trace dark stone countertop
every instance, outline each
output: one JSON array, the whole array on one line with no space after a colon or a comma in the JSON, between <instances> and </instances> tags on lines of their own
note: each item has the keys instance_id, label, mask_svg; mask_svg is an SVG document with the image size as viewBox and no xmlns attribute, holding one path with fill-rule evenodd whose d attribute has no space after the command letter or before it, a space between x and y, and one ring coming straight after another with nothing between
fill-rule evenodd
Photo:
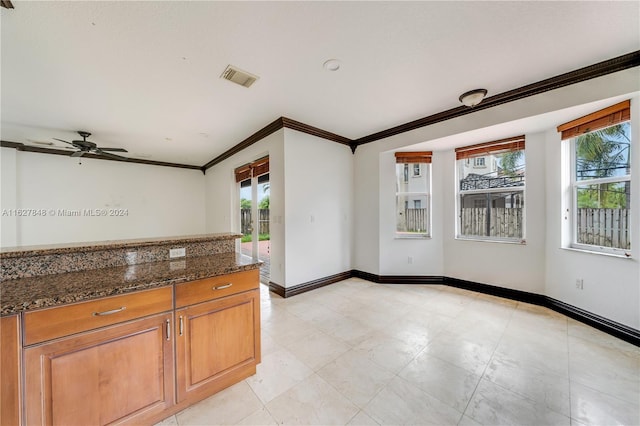
<instances>
[{"instance_id":1,"label":"dark stone countertop","mask_svg":"<svg viewBox=\"0 0 640 426\"><path fill-rule=\"evenodd\" d=\"M192 243L212 241L229 240L240 238L243 234L233 233L213 233L211 234L202 234L174 237L166 237L114 240L94 242L85 242L43 245L0 248L0 259L17 257L50 255L67 253L86 252L151 246L178 245L188 243Z\"/></svg>"},{"instance_id":2,"label":"dark stone countertop","mask_svg":"<svg viewBox=\"0 0 640 426\"><path fill-rule=\"evenodd\" d=\"M146 263L128 266L123 266L48 275L4 281L0 283L0 316L6 316L26 311L50 307L170 285L231 273L255 269L262 263L258 260L236 253L222 253L209 256L188 257L177 260Z\"/></svg>"}]
</instances>

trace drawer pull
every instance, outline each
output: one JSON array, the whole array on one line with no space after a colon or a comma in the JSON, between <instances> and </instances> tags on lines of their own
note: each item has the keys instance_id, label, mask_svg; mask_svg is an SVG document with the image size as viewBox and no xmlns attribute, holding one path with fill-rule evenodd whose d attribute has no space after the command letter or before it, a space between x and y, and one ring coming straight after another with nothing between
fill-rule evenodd
<instances>
[{"instance_id":1,"label":"drawer pull","mask_svg":"<svg viewBox=\"0 0 640 426\"><path fill-rule=\"evenodd\" d=\"M114 314L125 310L127 308L124 306L119 308L107 311L101 312L93 312L92 316L104 316Z\"/></svg>"},{"instance_id":2,"label":"drawer pull","mask_svg":"<svg viewBox=\"0 0 640 426\"><path fill-rule=\"evenodd\" d=\"M225 284L220 286L215 286L214 285L213 290L220 290L229 288L234 284L230 283Z\"/></svg>"},{"instance_id":3,"label":"drawer pull","mask_svg":"<svg viewBox=\"0 0 640 426\"><path fill-rule=\"evenodd\" d=\"M183 334L184 329L184 325L183 316L179 316L179 335L182 336Z\"/></svg>"}]
</instances>

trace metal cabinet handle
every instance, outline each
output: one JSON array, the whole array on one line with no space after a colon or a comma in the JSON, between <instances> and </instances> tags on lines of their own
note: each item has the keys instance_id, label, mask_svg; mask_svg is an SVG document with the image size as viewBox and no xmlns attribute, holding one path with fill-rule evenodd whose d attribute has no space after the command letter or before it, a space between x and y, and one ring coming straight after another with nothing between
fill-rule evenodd
<instances>
[{"instance_id":1,"label":"metal cabinet handle","mask_svg":"<svg viewBox=\"0 0 640 426\"><path fill-rule=\"evenodd\" d=\"M127 307L123 306L122 307L115 309L107 311L101 312L93 312L92 315L95 316L104 316L114 314L125 310L126 308Z\"/></svg>"},{"instance_id":2,"label":"metal cabinet handle","mask_svg":"<svg viewBox=\"0 0 640 426\"><path fill-rule=\"evenodd\" d=\"M171 337L171 330L170 321L168 318L166 321L166 330L167 336L166 340L169 341Z\"/></svg>"},{"instance_id":3,"label":"metal cabinet handle","mask_svg":"<svg viewBox=\"0 0 640 426\"><path fill-rule=\"evenodd\" d=\"M228 283L220 286L215 286L214 285L213 290L220 290L224 289L229 288L233 285L232 283Z\"/></svg>"},{"instance_id":4,"label":"metal cabinet handle","mask_svg":"<svg viewBox=\"0 0 640 426\"><path fill-rule=\"evenodd\" d=\"M183 334L184 329L184 325L183 316L179 316L179 335L182 336Z\"/></svg>"}]
</instances>

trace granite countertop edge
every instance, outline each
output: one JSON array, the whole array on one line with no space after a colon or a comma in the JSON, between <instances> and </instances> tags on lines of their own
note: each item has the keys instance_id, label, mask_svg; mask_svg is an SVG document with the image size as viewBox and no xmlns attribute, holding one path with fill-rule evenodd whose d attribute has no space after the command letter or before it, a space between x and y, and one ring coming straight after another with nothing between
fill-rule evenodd
<instances>
[{"instance_id":1,"label":"granite countertop edge","mask_svg":"<svg viewBox=\"0 0 640 426\"><path fill-rule=\"evenodd\" d=\"M122 249L134 247L140 247L174 245L202 242L228 240L233 240L241 237L243 234L235 233L213 233L211 234L199 234L186 236L174 237L143 238L137 239L112 240L93 242L82 242L66 244L43 245L16 247L8 247L0 249L0 259L6 259L18 257L51 255L80 252L88 252L105 250Z\"/></svg>"},{"instance_id":2,"label":"granite countertop edge","mask_svg":"<svg viewBox=\"0 0 640 426\"><path fill-rule=\"evenodd\" d=\"M207 256L188 258L178 261L165 261L81 271L4 281L0 283L0 317L8 316L34 310L49 308L106 297L120 295L233 273L251 270L259 268L262 262L256 259L236 253L225 253Z\"/></svg>"}]
</instances>

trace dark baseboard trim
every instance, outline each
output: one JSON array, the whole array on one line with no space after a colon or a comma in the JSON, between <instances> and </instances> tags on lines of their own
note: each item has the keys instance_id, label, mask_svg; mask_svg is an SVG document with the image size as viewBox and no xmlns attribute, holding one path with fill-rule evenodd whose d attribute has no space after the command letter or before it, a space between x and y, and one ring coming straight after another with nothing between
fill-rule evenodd
<instances>
[{"instance_id":1,"label":"dark baseboard trim","mask_svg":"<svg viewBox=\"0 0 640 426\"><path fill-rule=\"evenodd\" d=\"M278 284L271 281L270 280L268 284L269 290L273 292L281 297L286 298L286 289Z\"/></svg>"},{"instance_id":2,"label":"dark baseboard trim","mask_svg":"<svg viewBox=\"0 0 640 426\"><path fill-rule=\"evenodd\" d=\"M534 293L448 277L442 276L434 276L378 275L358 270L349 271L322 278L288 288L283 287L273 282L268 283L270 290L284 298L289 297L353 277L360 278L372 282L382 284L440 284L513 300L545 307L565 315L635 345L640 347L640 331L627 326L550 297Z\"/></svg>"},{"instance_id":3,"label":"dark baseboard trim","mask_svg":"<svg viewBox=\"0 0 640 426\"><path fill-rule=\"evenodd\" d=\"M558 300L550 297L546 297L546 307L574 319L614 336L626 341L636 346L640 346L640 331L622 324Z\"/></svg>"},{"instance_id":4,"label":"dark baseboard trim","mask_svg":"<svg viewBox=\"0 0 640 426\"><path fill-rule=\"evenodd\" d=\"M468 290L490 295L509 299L542 306L546 306L546 296L528 292L501 287L453 278L449 277L445 277L444 284L454 287Z\"/></svg>"},{"instance_id":5,"label":"dark baseboard trim","mask_svg":"<svg viewBox=\"0 0 640 426\"><path fill-rule=\"evenodd\" d=\"M269 286L270 290L284 298L290 297L322 287L347 279L353 276L351 271L347 271L307 282L290 287L283 287L278 284L269 281Z\"/></svg>"}]
</instances>

